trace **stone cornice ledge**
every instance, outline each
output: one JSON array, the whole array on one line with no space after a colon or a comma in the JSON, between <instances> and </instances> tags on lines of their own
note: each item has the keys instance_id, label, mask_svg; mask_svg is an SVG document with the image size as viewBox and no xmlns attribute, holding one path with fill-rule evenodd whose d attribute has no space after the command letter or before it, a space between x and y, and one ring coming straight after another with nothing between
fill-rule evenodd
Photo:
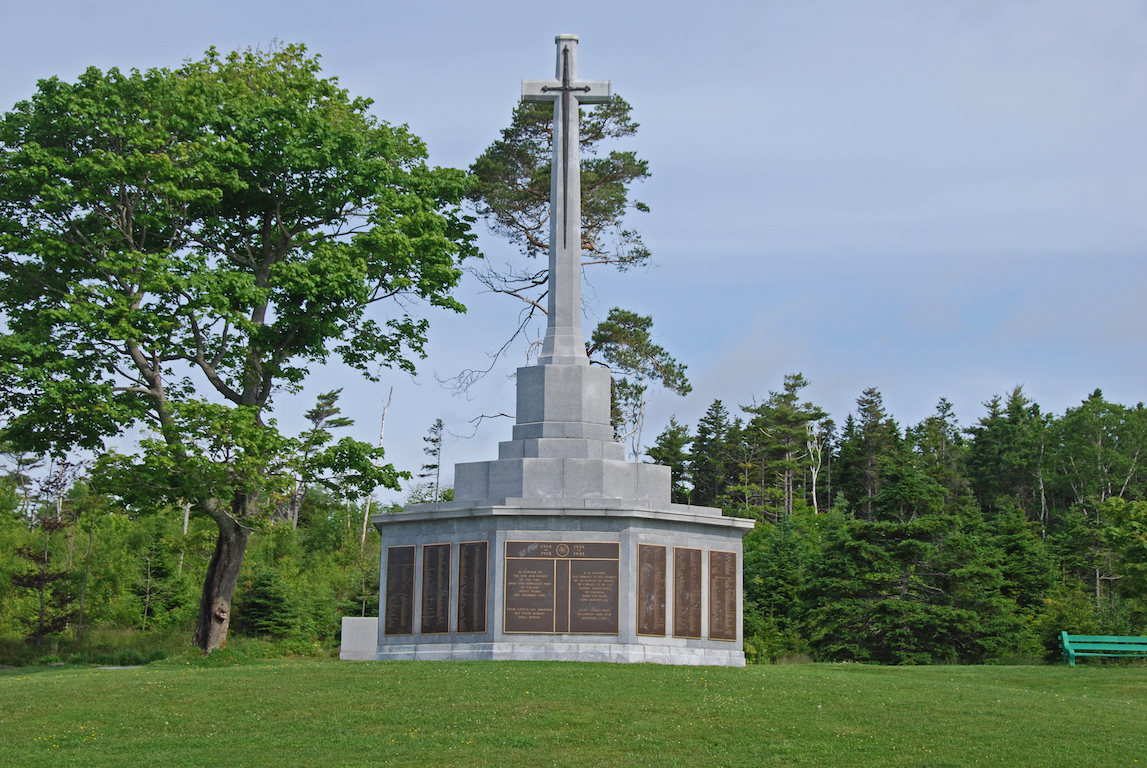
<instances>
[{"instance_id":1,"label":"stone cornice ledge","mask_svg":"<svg viewBox=\"0 0 1147 768\"><path fill-rule=\"evenodd\" d=\"M742 529L746 534L756 523L750 519L722 516L719 509L676 504L653 504L642 501L610 499L534 499L510 498L486 500L482 502L462 501L409 505L402 512L371 515L371 523L380 530L383 525L409 522L481 517L525 516L534 517L580 517L633 518Z\"/></svg>"}]
</instances>

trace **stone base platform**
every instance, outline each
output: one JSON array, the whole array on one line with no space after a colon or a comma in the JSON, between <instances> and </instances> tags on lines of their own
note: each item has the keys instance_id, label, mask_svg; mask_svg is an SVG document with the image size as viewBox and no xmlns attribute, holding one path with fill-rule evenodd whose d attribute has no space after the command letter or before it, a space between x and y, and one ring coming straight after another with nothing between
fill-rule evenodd
<instances>
[{"instance_id":1,"label":"stone base platform","mask_svg":"<svg viewBox=\"0 0 1147 768\"><path fill-rule=\"evenodd\" d=\"M378 619L345 618L340 658L351 660L538 660L743 666L742 633L741 537L753 526L751 521L721 516L720 510L638 500L500 498L478 502L413 505L402 512L371 517L382 536L381 603Z\"/></svg>"},{"instance_id":2,"label":"stone base platform","mask_svg":"<svg viewBox=\"0 0 1147 768\"><path fill-rule=\"evenodd\" d=\"M691 648L686 645L642 645L596 642L578 642L584 638L561 636L549 643L522 642L435 643L389 644L380 648L378 642L379 621L375 618L344 617L342 621L342 640L339 659L350 661L399 660L463 661L478 660L567 661L621 663L650 663L670 665L709 666L745 666L744 652L733 649Z\"/></svg>"},{"instance_id":3,"label":"stone base platform","mask_svg":"<svg viewBox=\"0 0 1147 768\"><path fill-rule=\"evenodd\" d=\"M380 660L430 660L445 661L478 660L568 661L622 663L651 663L671 665L714 666L746 666L743 651L664 646L580 642L572 636L568 642L559 638L550 643L534 643L514 642L390 645L380 650L376 657Z\"/></svg>"}]
</instances>

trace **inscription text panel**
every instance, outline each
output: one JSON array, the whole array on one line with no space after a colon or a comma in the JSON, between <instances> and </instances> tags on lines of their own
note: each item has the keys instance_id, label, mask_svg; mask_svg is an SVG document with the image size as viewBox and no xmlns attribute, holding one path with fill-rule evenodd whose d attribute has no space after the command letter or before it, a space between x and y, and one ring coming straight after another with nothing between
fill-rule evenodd
<instances>
[{"instance_id":1,"label":"inscription text panel","mask_svg":"<svg viewBox=\"0 0 1147 768\"><path fill-rule=\"evenodd\" d=\"M702 553L701 549L678 548L674 547L674 636L685 638L702 638L702 563Z\"/></svg>"},{"instance_id":2,"label":"inscription text panel","mask_svg":"<svg viewBox=\"0 0 1147 768\"><path fill-rule=\"evenodd\" d=\"M457 633L486 633L487 613L488 541L463 543L459 544L459 562L457 620Z\"/></svg>"},{"instance_id":3,"label":"inscription text panel","mask_svg":"<svg viewBox=\"0 0 1147 768\"><path fill-rule=\"evenodd\" d=\"M715 551L709 550L709 639L735 641L737 637L737 600L738 578L735 552Z\"/></svg>"},{"instance_id":4,"label":"inscription text panel","mask_svg":"<svg viewBox=\"0 0 1147 768\"><path fill-rule=\"evenodd\" d=\"M585 634L619 634L619 566L620 544L611 542L510 541L505 544L506 581L504 626L506 633Z\"/></svg>"},{"instance_id":5,"label":"inscription text panel","mask_svg":"<svg viewBox=\"0 0 1147 768\"><path fill-rule=\"evenodd\" d=\"M619 629L618 606L619 560L571 560L569 564L569 596L568 600L569 632L573 634L618 634Z\"/></svg>"},{"instance_id":6,"label":"inscription text panel","mask_svg":"<svg viewBox=\"0 0 1147 768\"><path fill-rule=\"evenodd\" d=\"M422 590L420 630L422 634L445 634L449 632L449 617L451 574L451 544L423 545Z\"/></svg>"},{"instance_id":7,"label":"inscription text panel","mask_svg":"<svg viewBox=\"0 0 1147 768\"><path fill-rule=\"evenodd\" d=\"M638 635L665 637L666 632L666 546L639 544L638 549L637 630Z\"/></svg>"},{"instance_id":8,"label":"inscription text panel","mask_svg":"<svg viewBox=\"0 0 1147 768\"><path fill-rule=\"evenodd\" d=\"M553 560L506 560L505 632L554 633L555 571Z\"/></svg>"},{"instance_id":9,"label":"inscription text panel","mask_svg":"<svg viewBox=\"0 0 1147 768\"><path fill-rule=\"evenodd\" d=\"M387 570L385 604L384 631L385 635L413 635L414 562L415 558L415 546L396 546L387 548Z\"/></svg>"}]
</instances>

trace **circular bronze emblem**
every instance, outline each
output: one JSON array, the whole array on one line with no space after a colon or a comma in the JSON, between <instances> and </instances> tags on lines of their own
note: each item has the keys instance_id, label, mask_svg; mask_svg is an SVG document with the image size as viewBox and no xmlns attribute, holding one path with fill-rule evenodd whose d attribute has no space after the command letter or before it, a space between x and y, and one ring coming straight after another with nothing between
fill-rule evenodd
<instances>
[{"instance_id":1,"label":"circular bronze emblem","mask_svg":"<svg viewBox=\"0 0 1147 768\"><path fill-rule=\"evenodd\" d=\"M556 552L559 557L566 557L569 553L569 548L567 544L561 543L556 548Z\"/></svg>"}]
</instances>

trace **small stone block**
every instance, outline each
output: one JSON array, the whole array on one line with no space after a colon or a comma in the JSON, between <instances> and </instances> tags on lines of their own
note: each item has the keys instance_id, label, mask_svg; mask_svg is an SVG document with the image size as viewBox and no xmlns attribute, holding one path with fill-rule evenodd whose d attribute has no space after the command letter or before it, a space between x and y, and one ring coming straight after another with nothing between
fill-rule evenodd
<instances>
[{"instance_id":1,"label":"small stone block","mask_svg":"<svg viewBox=\"0 0 1147 768\"><path fill-rule=\"evenodd\" d=\"M377 617L343 617L339 658L343 660L361 661L366 660L375 660L378 648L378 635L379 621Z\"/></svg>"},{"instance_id":2,"label":"small stone block","mask_svg":"<svg viewBox=\"0 0 1147 768\"><path fill-rule=\"evenodd\" d=\"M563 459L553 459L534 458L520 460L522 465L520 491L522 496L529 497L552 498L562 498L563 492Z\"/></svg>"},{"instance_id":3,"label":"small stone block","mask_svg":"<svg viewBox=\"0 0 1147 768\"><path fill-rule=\"evenodd\" d=\"M498 460L525 458L525 441L521 440L513 440L499 442Z\"/></svg>"},{"instance_id":4,"label":"small stone block","mask_svg":"<svg viewBox=\"0 0 1147 768\"><path fill-rule=\"evenodd\" d=\"M491 498L489 483L489 469L491 462L472 462L455 464L455 498L459 501L473 501Z\"/></svg>"},{"instance_id":5,"label":"small stone block","mask_svg":"<svg viewBox=\"0 0 1147 768\"><path fill-rule=\"evenodd\" d=\"M637 475L637 487L636 498L658 503L668 504L670 500L671 478L671 469L667 466L652 464L635 464Z\"/></svg>"}]
</instances>

